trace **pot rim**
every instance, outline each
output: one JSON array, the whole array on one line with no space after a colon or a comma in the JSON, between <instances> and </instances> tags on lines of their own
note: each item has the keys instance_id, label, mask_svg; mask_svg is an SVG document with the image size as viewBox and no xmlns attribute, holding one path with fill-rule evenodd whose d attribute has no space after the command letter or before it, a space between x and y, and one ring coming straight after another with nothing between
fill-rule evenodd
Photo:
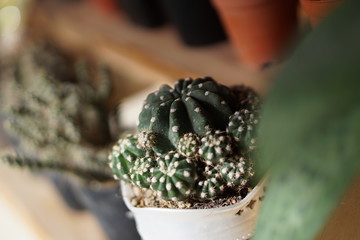
<instances>
[{"instance_id":1,"label":"pot rim","mask_svg":"<svg viewBox=\"0 0 360 240\"><path fill-rule=\"evenodd\" d=\"M154 211L164 213L170 213L175 214L173 213L186 214L207 214L210 212L225 212L231 210L245 207L253 198L253 196L263 189L267 179L268 178L264 177L259 182L242 200L234 204L228 206L218 207L203 209L180 209L168 208L146 207L134 207L129 200L129 196L130 184L121 181L121 190L122 196L127 207L132 211L150 212Z\"/></svg>"}]
</instances>

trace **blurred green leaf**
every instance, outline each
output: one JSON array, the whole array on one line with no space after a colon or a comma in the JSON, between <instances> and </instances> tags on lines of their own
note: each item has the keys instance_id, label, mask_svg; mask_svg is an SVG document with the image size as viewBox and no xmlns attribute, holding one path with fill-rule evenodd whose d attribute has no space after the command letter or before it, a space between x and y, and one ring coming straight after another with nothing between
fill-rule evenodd
<instances>
[{"instance_id":1,"label":"blurred green leaf","mask_svg":"<svg viewBox=\"0 0 360 240\"><path fill-rule=\"evenodd\" d=\"M267 240L271 239L282 240L313 239L326 222L329 216L359 171L360 163L360 7L360 0L349 1L323 23L319 25L299 47L278 78L270 92L263 108L263 117L260 129L259 139L261 144L258 169L262 173L268 172L270 179L265 198L256 229L254 240Z\"/></svg>"}]
</instances>

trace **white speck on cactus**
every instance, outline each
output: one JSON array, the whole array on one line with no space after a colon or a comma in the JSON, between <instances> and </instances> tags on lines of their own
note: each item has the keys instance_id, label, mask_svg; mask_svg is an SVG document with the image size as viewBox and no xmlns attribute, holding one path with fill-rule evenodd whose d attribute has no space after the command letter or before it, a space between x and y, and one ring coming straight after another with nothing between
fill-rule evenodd
<instances>
[{"instance_id":1,"label":"white speck on cactus","mask_svg":"<svg viewBox=\"0 0 360 240\"><path fill-rule=\"evenodd\" d=\"M212 158L213 160L214 154L212 153L208 153L207 156L207 158L211 160Z\"/></svg>"},{"instance_id":2,"label":"white speck on cactus","mask_svg":"<svg viewBox=\"0 0 360 240\"><path fill-rule=\"evenodd\" d=\"M227 103L223 100L222 102L221 100L221 104L224 105Z\"/></svg>"},{"instance_id":3,"label":"white speck on cactus","mask_svg":"<svg viewBox=\"0 0 360 240\"><path fill-rule=\"evenodd\" d=\"M203 86L203 84L201 83L197 85L199 86L197 87L202 88Z\"/></svg>"},{"instance_id":4,"label":"white speck on cactus","mask_svg":"<svg viewBox=\"0 0 360 240\"><path fill-rule=\"evenodd\" d=\"M162 176L160 179L160 182L163 183L165 182L165 177Z\"/></svg>"},{"instance_id":5,"label":"white speck on cactus","mask_svg":"<svg viewBox=\"0 0 360 240\"><path fill-rule=\"evenodd\" d=\"M209 91L205 91L204 95L207 96L209 95Z\"/></svg>"},{"instance_id":6,"label":"white speck on cactus","mask_svg":"<svg viewBox=\"0 0 360 240\"><path fill-rule=\"evenodd\" d=\"M209 190L210 193L213 194L215 193L215 188L214 187L210 187Z\"/></svg>"},{"instance_id":7,"label":"white speck on cactus","mask_svg":"<svg viewBox=\"0 0 360 240\"><path fill-rule=\"evenodd\" d=\"M224 168L223 168L221 172L224 174L226 174L228 170L226 167Z\"/></svg>"},{"instance_id":8,"label":"white speck on cactus","mask_svg":"<svg viewBox=\"0 0 360 240\"><path fill-rule=\"evenodd\" d=\"M179 162L175 162L174 165L174 167L178 167L179 166Z\"/></svg>"},{"instance_id":9,"label":"white speck on cactus","mask_svg":"<svg viewBox=\"0 0 360 240\"><path fill-rule=\"evenodd\" d=\"M154 123L156 120L155 116L154 118L153 116L150 120L150 122Z\"/></svg>"},{"instance_id":10,"label":"white speck on cactus","mask_svg":"<svg viewBox=\"0 0 360 240\"><path fill-rule=\"evenodd\" d=\"M152 183L156 183L157 181L158 180L154 177L152 177L151 181Z\"/></svg>"},{"instance_id":11,"label":"white speck on cactus","mask_svg":"<svg viewBox=\"0 0 360 240\"><path fill-rule=\"evenodd\" d=\"M161 103L160 106L165 106L165 103Z\"/></svg>"},{"instance_id":12,"label":"white speck on cactus","mask_svg":"<svg viewBox=\"0 0 360 240\"><path fill-rule=\"evenodd\" d=\"M178 188L182 188L183 186L182 182L176 182L175 186Z\"/></svg>"},{"instance_id":13,"label":"white speck on cactus","mask_svg":"<svg viewBox=\"0 0 360 240\"><path fill-rule=\"evenodd\" d=\"M160 96L160 100L164 100L164 96Z\"/></svg>"},{"instance_id":14,"label":"white speck on cactus","mask_svg":"<svg viewBox=\"0 0 360 240\"><path fill-rule=\"evenodd\" d=\"M190 177L190 173L188 171L184 171L183 174L184 177Z\"/></svg>"},{"instance_id":15,"label":"white speck on cactus","mask_svg":"<svg viewBox=\"0 0 360 240\"><path fill-rule=\"evenodd\" d=\"M172 129L173 132L178 132L179 128L179 126L173 126Z\"/></svg>"},{"instance_id":16,"label":"white speck on cactus","mask_svg":"<svg viewBox=\"0 0 360 240\"><path fill-rule=\"evenodd\" d=\"M203 192L200 194L201 198L206 198L207 194Z\"/></svg>"},{"instance_id":17,"label":"white speck on cactus","mask_svg":"<svg viewBox=\"0 0 360 240\"><path fill-rule=\"evenodd\" d=\"M169 192L172 188L172 185L169 183L166 184L166 188Z\"/></svg>"},{"instance_id":18,"label":"white speck on cactus","mask_svg":"<svg viewBox=\"0 0 360 240\"><path fill-rule=\"evenodd\" d=\"M185 100L186 101L190 100L190 97L186 97Z\"/></svg>"},{"instance_id":19,"label":"white speck on cactus","mask_svg":"<svg viewBox=\"0 0 360 240\"><path fill-rule=\"evenodd\" d=\"M176 112L177 109L173 108L171 109L170 110L171 114L172 113Z\"/></svg>"},{"instance_id":20,"label":"white speck on cactus","mask_svg":"<svg viewBox=\"0 0 360 240\"><path fill-rule=\"evenodd\" d=\"M222 149L219 147L215 147L215 149L216 153L221 154L222 153Z\"/></svg>"},{"instance_id":21,"label":"white speck on cactus","mask_svg":"<svg viewBox=\"0 0 360 240\"><path fill-rule=\"evenodd\" d=\"M193 110L198 113L201 112L201 109L198 107Z\"/></svg>"},{"instance_id":22,"label":"white speck on cactus","mask_svg":"<svg viewBox=\"0 0 360 240\"><path fill-rule=\"evenodd\" d=\"M143 107L146 109L148 109L150 106L150 104L147 104Z\"/></svg>"}]
</instances>

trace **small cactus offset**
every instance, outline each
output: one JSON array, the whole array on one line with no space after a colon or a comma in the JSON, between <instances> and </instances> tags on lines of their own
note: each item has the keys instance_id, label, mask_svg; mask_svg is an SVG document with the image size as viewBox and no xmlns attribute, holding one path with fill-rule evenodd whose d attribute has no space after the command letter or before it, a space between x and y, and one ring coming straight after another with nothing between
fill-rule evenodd
<instances>
[{"instance_id":1,"label":"small cactus offset","mask_svg":"<svg viewBox=\"0 0 360 240\"><path fill-rule=\"evenodd\" d=\"M180 200L184 200L189 197L193 190L197 177L197 172L196 163L193 162L193 160L180 155L179 153L172 151L162 157L159 157L156 159L157 165L153 170L153 176L151 180L151 185L152 189L156 191L163 199L168 200L172 200L176 201Z\"/></svg>"},{"instance_id":2,"label":"small cactus offset","mask_svg":"<svg viewBox=\"0 0 360 240\"><path fill-rule=\"evenodd\" d=\"M82 61L73 61L53 47L47 45L35 44L20 52L15 59L7 64L6 74L2 74L0 83L1 111L6 118L4 125L8 133L19 140L21 152L26 155L25 159L36 156L43 167L53 169L57 166L67 166L58 170L69 169L75 169L85 172L101 172L107 176L106 180L113 180L111 172L107 165L107 149L109 144L113 142L108 121L108 110L106 103L110 95L111 83L110 74L106 68L102 67L92 73L89 68L89 64ZM99 178L93 178L91 174L80 174L85 181L100 180ZM14 158L8 158L8 162Z\"/></svg>"},{"instance_id":3,"label":"small cactus offset","mask_svg":"<svg viewBox=\"0 0 360 240\"><path fill-rule=\"evenodd\" d=\"M254 91L243 86L231 88L216 83L212 78L186 79L182 79L175 83L174 87L162 86L159 91L150 94L145 101L143 108L139 116L138 133L121 139L110 155L110 160L115 176L143 189L150 189L162 199L168 201L194 201L201 202L229 196L235 194L240 195L240 191L248 186L250 179L254 175L252 166L254 161L250 153L255 147L256 128L260 103L259 98ZM139 150L140 155L127 150L128 145ZM238 131L241 127L245 131ZM132 157L124 155L129 153Z\"/></svg>"},{"instance_id":4,"label":"small cactus offset","mask_svg":"<svg viewBox=\"0 0 360 240\"><path fill-rule=\"evenodd\" d=\"M258 125L259 121L259 115L258 110L241 109L240 111L237 111L230 117L229 122L227 129L227 132L234 137L237 142L241 142L243 149L249 152L255 149L256 143L256 129Z\"/></svg>"}]
</instances>

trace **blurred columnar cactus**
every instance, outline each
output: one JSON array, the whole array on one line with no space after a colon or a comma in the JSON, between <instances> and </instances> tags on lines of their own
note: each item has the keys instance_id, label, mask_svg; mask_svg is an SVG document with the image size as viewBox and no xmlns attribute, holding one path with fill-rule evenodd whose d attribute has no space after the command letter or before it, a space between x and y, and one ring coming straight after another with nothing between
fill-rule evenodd
<instances>
[{"instance_id":1,"label":"blurred columnar cactus","mask_svg":"<svg viewBox=\"0 0 360 240\"><path fill-rule=\"evenodd\" d=\"M107 147L112 141L108 118L109 113L106 103L110 94L111 85L110 74L107 68L91 69L89 64L83 61L72 61L61 54L52 47L40 45L23 51L5 70L2 75L0 93L3 114L7 117L4 124L9 133L19 141L24 156L8 156L2 159L12 165L41 169L45 168L56 169L73 173L88 181L106 181L112 179L112 174L107 165Z\"/></svg>"},{"instance_id":2,"label":"blurred columnar cactus","mask_svg":"<svg viewBox=\"0 0 360 240\"><path fill-rule=\"evenodd\" d=\"M139 116L138 132L119 140L118 144L114 146L109 158L115 177L145 189L153 189L163 200L181 201L185 200L204 201L237 194L248 185L253 173L254 154L250 154L255 147L256 129L258 122L260 102L256 93L247 87L241 86L230 88L219 84L209 77L194 79L182 79L177 82L174 87L162 86L159 91L150 94L145 101L142 111Z\"/></svg>"}]
</instances>

